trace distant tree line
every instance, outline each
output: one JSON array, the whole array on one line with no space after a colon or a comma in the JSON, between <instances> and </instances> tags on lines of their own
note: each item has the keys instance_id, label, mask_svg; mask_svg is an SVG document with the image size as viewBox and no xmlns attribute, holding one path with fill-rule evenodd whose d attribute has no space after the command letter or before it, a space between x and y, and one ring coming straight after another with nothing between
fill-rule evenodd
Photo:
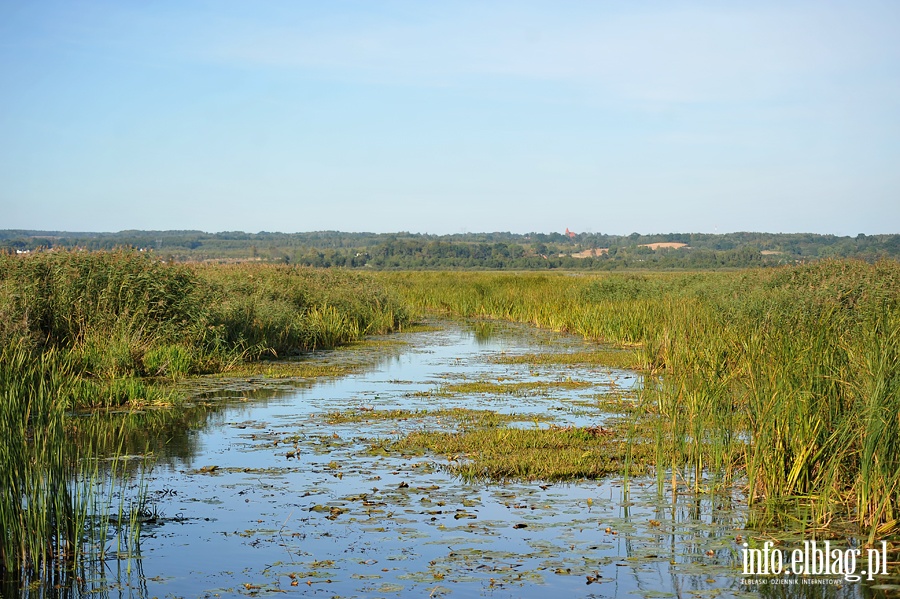
<instances>
[{"instance_id":1,"label":"distant tree line","mask_svg":"<svg viewBox=\"0 0 900 599\"><path fill-rule=\"evenodd\" d=\"M165 260L182 261L219 260L283 262L322 267L397 269L582 269L605 270L628 269L711 269L783 264L835 257L848 257L872 261L884 258L900 259L900 234L846 236L812 234L779 234L744 232L720 234L675 233L644 235L636 233L625 236L594 233L581 233L570 236L559 233L517 234L506 232L435 235L400 232L387 234L322 231L304 233L168 231L143 231L135 230L107 233L14 230L0 230L0 252L17 253L56 249L106 250L127 247L153 253ZM647 247L659 243L686 244L682 247ZM576 257L590 250L588 257Z\"/></svg>"}]
</instances>

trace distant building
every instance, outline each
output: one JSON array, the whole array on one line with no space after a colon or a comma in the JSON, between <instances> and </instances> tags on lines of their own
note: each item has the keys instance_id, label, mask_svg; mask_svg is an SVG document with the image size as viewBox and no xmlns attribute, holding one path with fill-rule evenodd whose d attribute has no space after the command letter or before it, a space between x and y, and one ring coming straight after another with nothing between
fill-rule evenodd
<instances>
[{"instance_id":1,"label":"distant building","mask_svg":"<svg viewBox=\"0 0 900 599\"><path fill-rule=\"evenodd\" d=\"M574 238L576 235L576 233L571 231L567 228L566 227L565 235L569 238Z\"/></svg>"}]
</instances>

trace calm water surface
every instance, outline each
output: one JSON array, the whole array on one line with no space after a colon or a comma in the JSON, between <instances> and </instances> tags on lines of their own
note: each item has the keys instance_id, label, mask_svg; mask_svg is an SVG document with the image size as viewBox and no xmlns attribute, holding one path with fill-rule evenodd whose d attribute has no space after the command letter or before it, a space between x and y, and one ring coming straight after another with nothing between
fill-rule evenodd
<instances>
[{"instance_id":1,"label":"calm water surface","mask_svg":"<svg viewBox=\"0 0 900 599\"><path fill-rule=\"evenodd\" d=\"M323 417L330 411L466 407L522 415L518 426L548 426L532 417L549 415L557 425L601 424L606 416L589 407L595 395L614 393L633 398L642 383L639 374L615 369L559 366L497 365L490 358L497 355L586 349L584 341L510 324L475 328L465 323L440 322L440 330L399 335L404 344L391 347L363 374L307 384L271 381L195 382L195 402L208 404L203 422L157 449L157 463L147 477L149 506L158 517L144 526L139 554L128 574L122 565L111 565L105 577L88 583L104 597L196 597L279 596L284 593L326 597L607 597L636 595L645 597L790 596L861 596L861 585L848 584L797 588L743 586L737 535L745 537L746 506L737 497L671 497L658 495L655 480L632 480L628 494L620 478L569 484L464 482L443 471L444 458L426 455L409 459L369 450L380 439L393 439L411 430L453 428L453 423L430 418L331 425ZM532 395L435 395L442 385L465 381L551 381L568 379L591 382L591 387ZM314 360L353 360L353 350L319 353Z\"/></svg>"}]
</instances>

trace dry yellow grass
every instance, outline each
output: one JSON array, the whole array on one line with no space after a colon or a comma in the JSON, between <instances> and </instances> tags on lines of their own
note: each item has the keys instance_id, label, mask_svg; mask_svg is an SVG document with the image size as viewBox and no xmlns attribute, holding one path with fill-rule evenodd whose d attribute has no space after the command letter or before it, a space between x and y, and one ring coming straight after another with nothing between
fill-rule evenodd
<instances>
[{"instance_id":1,"label":"dry yellow grass","mask_svg":"<svg viewBox=\"0 0 900 599\"><path fill-rule=\"evenodd\" d=\"M641 244L640 247L647 247L653 250L664 249L675 249L688 248L687 244L678 242L657 242L659 243Z\"/></svg>"},{"instance_id":2,"label":"dry yellow grass","mask_svg":"<svg viewBox=\"0 0 900 599\"><path fill-rule=\"evenodd\" d=\"M593 249L585 250L581 252L571 254L571 257L576 258L584 258L597 257L603 255L608 254L610 248L595 248Z\"/></svg>"}]
</instances>

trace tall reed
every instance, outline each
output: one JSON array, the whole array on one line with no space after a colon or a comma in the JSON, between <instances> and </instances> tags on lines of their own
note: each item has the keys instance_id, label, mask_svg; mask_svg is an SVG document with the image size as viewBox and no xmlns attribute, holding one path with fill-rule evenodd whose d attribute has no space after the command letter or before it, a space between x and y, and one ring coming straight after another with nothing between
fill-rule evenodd
<instances>
[{"instance_id":1,"label":"tall reed","mask_svg":"<svg viewBox=\"0 0 900 599\"><path fill-rule=\"evenodd\" d=\"M51 350L35 355L28 349L16 345L0 348L0 430L4 436L4 443L0 445L0 470L4 483L0 501L0 573L0 579L27 580L35 577L45 580L66 578L76 566L84 567L88 561L102 559L109 534L108 516L115 508L129 513L128 525L119 528L130 550L139 531L139 522L133 519L141 501L140 490L130 501L123 489L128 477L115 457L121 453L121 446L102 467L97 445L82 435L78 439L68 412L69 396L79 388L71 364ZM120 428L105 431L106 440L121 444L125 432ZM122 505L112 505L114 496Z\"/></svg>"},{"instance_id":2,"label":"tall reed","mask_svg":"<svg viewBox=\"0 0 900 599\"><path fill-rule=\"evenodd\" d=\"M410 303L424 309L526 322L614 344L638 345L648 377L644 396L647 413L656 418L659 467L670 472L673 491L685 485L698 489L713 479L725 484L745 479L750 500L761 509L759 522L792 521L816 528L841 520L855 522L874 538L898 527L900 498L900 264L891 260L872 264L843 259L775 269L720 273L664 273L598 275L481 273L381 273L380 278L399 289Z\"/></svg>"},{"instance_id":3,"label":"tall reed","mask_svg":"<svg viewBox=\"0 0 900 599\"><path fill-rule=\"evenodd\" d=\"M132 251L102 253L54 252L25 257L0 255L0 437L0 473L3 485L0 503L0 570L15 578L38 576L45 580L103 556L110 538L109 514L116 512L116 549L127 555L136 549L140 497L132 506L123 490L133 473L116 459L127 449L122 429L71 418L74 409L166 400L166 393L150 377L178 377L193 373L222 370L235 361L290 353L349 342L370 333L391 331L408 321L404 305L382 285L360 274L287 267L212 267L171 265ZM110 462L100 462L100 455L113 457Z\"/></svg>"},{"instance_id":4,"label":"tall reed","mask_svg":"<svg viewBox=\"0 0 900 599\"><path fill-rule=\"evenodd\" d=\"M244 357L255 358L265 355L284 355L312 349L332 347L357 340L366 334L385 333L400 327L409 320L405 306L380 283L358 273L336 270L328 271L280 265L213 265L197 267L196 272L209 288L213 298L208 319L221 335L219 342L231 351L239 351Z\"/></svg>"},{"instance_id":5,"label":"tall reed","mask_svg":"<svg viewBox=\"0 0 900 599\"><path fill-rule=\"evenodd\" d=\"M351 342L367 334L389 332L409 321L404 304L381 284L364 275L345 271L326 271L282 265L168 265L146 255L129 251L90 253L48 253L25 257L0 254L0 344L16 343L37 351L52 349L57 358L70 360L73 372L81 377L83 389L74 396L80 406L110 406L128 402L147 403L166 399L159 390L140 381L141 377L181 377L191 374L220 371L236 362L289 354Z\"/></svg>"},{"instance_id":6,"label":"tall reed","mask_svg":"<svg viewBox=\"0 0 900 599\"><path fill-rule=\"evenodd\" d=\"M67 372L50 352L33 361L29 351L13 346L0 347L0 429L4 434L4 441L0 446L0 471L3 475L3 492L0 496L0 521L4 527L0 542L0 561L6 572L27 571L47 571L57 560L70 558L77 538L76 512L69 485L75 455L67 440L65 425L65 406L56 400L56 394L64 391Z\"/></svg>"}]
</instances>

